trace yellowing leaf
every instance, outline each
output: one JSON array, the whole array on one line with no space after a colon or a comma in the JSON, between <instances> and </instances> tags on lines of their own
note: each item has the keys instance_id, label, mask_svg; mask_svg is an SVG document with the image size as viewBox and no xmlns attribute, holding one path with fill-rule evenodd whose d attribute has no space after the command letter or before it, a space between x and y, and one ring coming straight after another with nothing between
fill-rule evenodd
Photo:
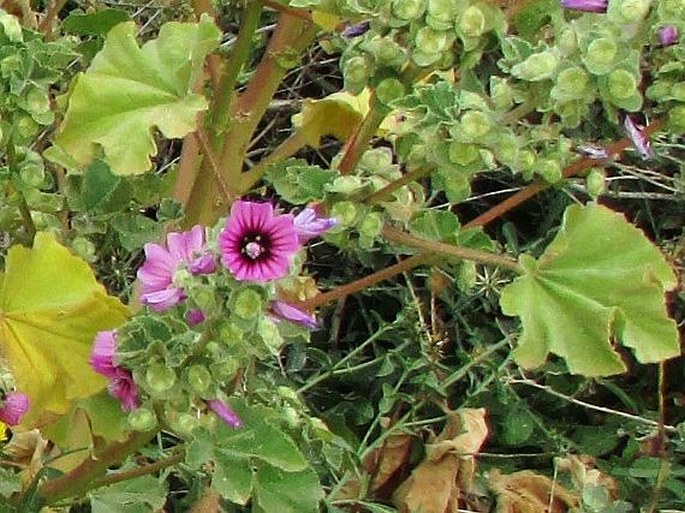
<instances>
[{"instance_id":1,"label":"yellowing leaf","mask_svg":"<svg viewBox=\"0 0 685 513\"><path fill-rule=\"evenodd\" d=\"M354 131L368 110L368 94L366 98L366 104L361 96L357 97L341 91L319 100L304 100L301 112L293 116L292 121L299 133L303 135L307 143L312 146L318 146L322 136L331 135L344 142Z\"/></svg>"},{"instance_id":2,"label":"yellowing leaf","mask_svg":"<svg viewBox=\"0 0 685 513\"><path fill-rule=\"evenodd\" d=\"M20 426L26 429L44 424L69 410L71 400L92 395L106 386L106 381L89 367L89 359L93 338L98 331L115 328L125 321L127 310L118 299L108 296L104 288L98 283L86 262L74 256L49 233L37 233L33 249L17 246L12 247L7 256L5 272L0 277L0 352L7 361L16 379L18 389L29 396L32 407Z\"/></svg>"},{"instance_id":3,"label":"yellowing leaf","mask_svg":"<svg viewBox=\"0 0 685 513\"><path fill-rule=\"evenodd\" d=\"M542 364L550 352L565 358L570 372L593 376L610 375L625 371L625 364L612 346L613 339L632 349L637 360L642 363L657 362L680 354L676 324L667 314L664 293L676 285L674 272L657 248L647 240L643 233L625 220L622 215L598 204L591 204L584 207L574 205L567 209L561 229L554 240L537 261L525 254L519 260L526 273L502 291L500 302L504 314L521 316L523 331L514 355L520 365L529 368Z\"/></svg>"},{"instance_id":4,"label":"yellowing leaf","mask_svg":"<svg viewBox=\"0 0 685 513\"><path fill-rule=\"evenodd\" d=\"M180 138L195 129L196 115L208 106L204 97L192 93L192 88L201 71L205 56L218 44L220 33L210 18L203 17L198 24L171 22L163 25L157 39L147 42L141 49L135 40L136 27L133 22L119 24L109 32L103 48L94 59L88 70L77 78L69 99L69 103L61 131L55 140L58 147L51 152L51 156L69 166L69 157L82 166L90 163L97 154L97 145L101 146L106 160L115 174L135 174L144 172L150 168L150 156L157 152L151 128L156 127L168 138Z\"/></svg>"}]
</instances>

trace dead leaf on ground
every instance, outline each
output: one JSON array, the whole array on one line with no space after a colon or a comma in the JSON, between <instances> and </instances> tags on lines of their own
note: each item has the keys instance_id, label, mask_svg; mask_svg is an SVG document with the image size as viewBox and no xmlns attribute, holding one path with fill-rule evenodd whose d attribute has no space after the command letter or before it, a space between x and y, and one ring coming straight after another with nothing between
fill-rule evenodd
<instances>
[{"instance_id":1,"label":"dead leaf on ground","mask_svg":"<svg viewBox=\"0 0 685 513\"><path fill-rule=\"evenodd\" d=\"M372 453L365 459L364 466L366 470L372 477L369 488L370 492L375 494L395 477L408 462L410 456L412 436L405 434L391 435L380 448Z\"/></svg>"},{"instance_id":2,"label":"dead leaf on ground","mask_svg":"<svg viewBox=\"0 0 685 513\"><path fill-rule=\"evenodd\" d=\"M612 501L618 500L618 482L612 477L603 473L596 467L594 458L587 455L571 455L565 457L556 459L558 470L570 472L575 488L582 493L586 486L598 486L607 490Z\"/></svg>"},{"instance_id":3,"label":"dead leaf on ground","mask_svg":"<svg viewBox=\"0 0 685 513\"><path fill-rule=\"evenodd\" d=\"M494 470L489 473L488 484L497 497L497 504L496 513L565 513L572 507L577 506L578 501L568 490L558 483L545 476L539 475L527 470L505 475L501 474L498 470Z\"/></svg>"},{"instance_id":4,"label":"dead leaf on ground","mask_svg":"<svg viewBox=\"0 0 685 513\"><path fill-rule=\"evenodd\" d=\"M464 408L452 413L449 417L444 429L434 442L426 445L426 458L401 485L393 495L393 502L401 513L450 513L458 508L460 498L473 490L473 479L475 471L475 461L474 454L478 453L488 434L488 430L485 421L485 409L470 409Z\"/></svg>"}]
</instances>

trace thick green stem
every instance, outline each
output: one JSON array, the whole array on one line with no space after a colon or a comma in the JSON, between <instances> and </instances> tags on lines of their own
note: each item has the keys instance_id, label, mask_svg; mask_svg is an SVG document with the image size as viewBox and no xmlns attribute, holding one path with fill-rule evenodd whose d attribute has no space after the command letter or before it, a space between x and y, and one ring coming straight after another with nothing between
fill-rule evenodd
<instances>
[{"instance_id":1,"label":"thick green stem","mask_svg":"<svg viewBox=\"0 0 685 513\"><path fill-rule=\"evenodd\" d=\"M283 13L279 18L275 31L262 58L245 92L231 104L231 113L227 130L223 136L223 149L219 161L221 165L220 173L225 183L236 188L232 191L234 196L239 196L246 191L239 189L245 156L252 136L268 107L284 76L293 64L297 55L311 43L317 31L316 27L303 19ZM216 184L216 179L208 172L200 172L196 181L188 203L186 223L210 225L227 212L229 205L219 196Z\"/></svg>"},{"instance_id":2,"label":"thick green stem","mask_svg":"<svg viewBox=\"0 0 685 513\"><path fill-rule=\"evenodd\" d=\"M392 227L386 227L383 231L383 237L387 240L399 244L417 248L435 255L437 253L456 257L462 259L470 260L485 264L493 265L507 268L516 271L518 274L523 272L516 260L505 256L485 251L453 245L414 236Z\"/></svg>"},{"instance_id":3,"label":"thick green stem","mask_svg":"<svg viewBox=\"0 0 685 513\"><path fill-rule=\"evenodd\" d=\"M55 479L49 480L40 486L38 492L43 504L52 504L60 500L70 497L78 496L90 489L94 481L105 475L108 467L122 462L130 455L136 452L143 447L156 435L157 431L132 433L125 441L112 443L101 449L96 449L92 455L73 470Z\"/></svg>"}]
</instances>

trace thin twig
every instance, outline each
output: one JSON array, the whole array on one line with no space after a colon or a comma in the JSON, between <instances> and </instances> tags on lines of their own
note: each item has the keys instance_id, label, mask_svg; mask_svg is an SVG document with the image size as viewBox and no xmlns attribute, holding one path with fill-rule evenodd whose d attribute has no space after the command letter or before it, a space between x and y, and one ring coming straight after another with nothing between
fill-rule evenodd
<instances>
[{"instance_id":1,"label":"thin twig","mask_svg":"<svg viewBox=\"0 0 685 513\"><path fill-rule=\"evenodd\" d=\"M576 405L596 411L618 416L624 418L646 425L659 428L661 424L660 422L617 410L596 405L568 396L555 390L549 386L540 384L532 380L528 379L509 378L506 383L513 384L521 384L542 390L554 396ZM678 429L674 426L668 425L663 425L663 429L668 432L674 433L678 433Z\"/></svg>"}]
</instances>

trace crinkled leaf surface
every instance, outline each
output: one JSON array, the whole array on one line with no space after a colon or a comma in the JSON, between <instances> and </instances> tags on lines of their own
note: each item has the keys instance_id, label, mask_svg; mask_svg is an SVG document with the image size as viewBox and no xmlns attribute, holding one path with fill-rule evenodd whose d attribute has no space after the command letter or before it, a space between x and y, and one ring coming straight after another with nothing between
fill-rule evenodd
<instances>
[{"instance_id":1,"label":"crinkled leaf surface","mask_svg":"<svg viewBox=\"0 0 685 513\"><path fill-rule=\"evenodd\" d=\"M96 155L97 145L101 146L106 160L115 174L135 174L144 172L150 168L149 157L157 152L151 128L157 127L164 136L171 138L182 137L195 128L197 113L208 106L205 98L190 91L200 72L206 54L218 45L220 33L209 17L203 17L199 23L167 22L161 29L158 38L139 47L135 39L136 27L133 22L119 24L109 32L103 48L94 59L88 70L77 78L69 99L69 103L61 131L56 139L56 144L80 165L88 164Z\"/></svg>"},{"instance_id":2,"label":"crinkled leaf surface","mask_svg":"<svg viewBox=\"0 0 685 513\"><path fill-rule=\"evenodd\" d=\"M72 254L49 233L37 233L33 249L15 245L8 253L5 271L0 277L0 350L13 372L19 389L30 397L31 407L21 427L33 427L50 421L55 415L68 412L72 399L89 396L105 387L106 381L90 369L89 358L93 338L98 331L115 328L125 321L127 310L119 300L106 294L105 290L96 280L87 263Z\"/></svg>"},{"instance_id":3,"label":"crinkled leaf surface","mask_svg":"<svg viewBox=\"0 0 685 513\"><path fill-rule=\"evenodd\" d=\"M567 209L560 232L537 261L525 254L520 261L526 272L502 291L500 303L505 314L521 316L523 331L514 357L523 367L531 368L543 363L549 352L564 357L571 372L591 376L609 375L624 372L627 368L611 343L612 339L632 349L637 360L642 363L657 362L680 354L675 322L668 317L663 293L676 285L676 276L657 248L650 243L640 230L630 224L620 215L601 205L591 204L584 207L572 206Z\"/></svg>"}]
</instances>

